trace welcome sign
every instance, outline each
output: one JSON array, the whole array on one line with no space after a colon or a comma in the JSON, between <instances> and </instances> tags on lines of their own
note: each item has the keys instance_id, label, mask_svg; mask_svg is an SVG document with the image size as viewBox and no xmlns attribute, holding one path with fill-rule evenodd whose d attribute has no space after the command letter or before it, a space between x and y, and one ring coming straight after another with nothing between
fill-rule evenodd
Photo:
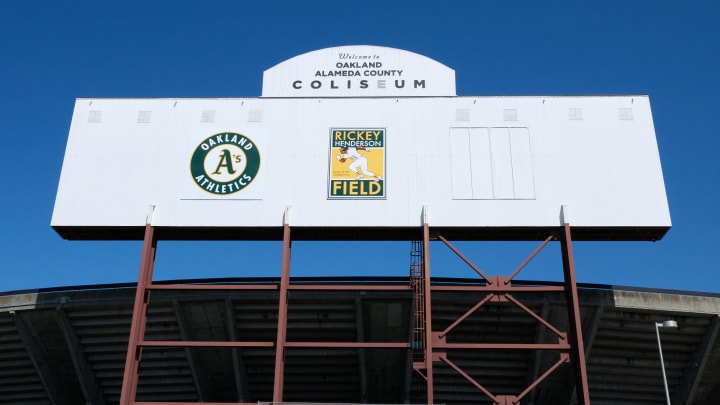
<instances>
[{"instance_id":1,"label":"welcome sign","mask_svg":"<svg viewBox=\"0 0 720 405\"><path fill-rule=\"evenodd\" d=\"M397 49L373 46L347 46L319 50L294 57L265 71L263 82L263 97L331 97L424 96L455 96L455 76L453 70L433 60L417 54Z\"/></svg>"}]
</instances>

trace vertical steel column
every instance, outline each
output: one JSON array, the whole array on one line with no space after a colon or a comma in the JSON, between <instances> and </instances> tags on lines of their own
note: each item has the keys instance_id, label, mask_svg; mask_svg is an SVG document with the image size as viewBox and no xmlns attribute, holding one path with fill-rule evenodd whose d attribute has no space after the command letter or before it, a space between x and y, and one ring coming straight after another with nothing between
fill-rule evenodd
<instances>
[{"instance_id":1,"label":"vertical steel column","mask_svg":"<svg viewBox=\"0 0 720 405\"><path fill-rule=\"evenodd\" d=\"M146 287L151 286L157 242L152 224L146 224L141 261L134 305L123 380L120 399L120 405L127 405L135 402L138 380L138 371L142 353L142 348L138 347L138 343L144 339L147 316L147 310L149 299L149 292Z\"/></svg>"},{"instance_id":2,"label":"vertical steel column","mask_svg":"<svg viewBox=\"0 0 720 405\"><path fill-rule=\"evenodd\" d=\"M283 244L281 277L278 308L278 324L276 346L275 375L274 380L273 403L283 402L284 372L285 347L287 327L287 315L290 266L291 241L290 228L287 222L287 210L286 212L286 220L283 231Z\"/></svg>"},{"instance_id":3,"label":"vertical steel column","mask_svg":"<svg viewBox=\"0 0 720 405\"><path fill-rule=\"evenodd\" d=\"M582 325L580 317L579 300L575 274L570 224L565 220L561 239L563 267L564 271L565 287L569 326L568 337L570 341L572 361L574 365L574 373L577 393L578 405L589 405L590 403L584 348L582 333Z\"/></svg>"},{"instance_id":4,"label":"vertical steel column","mask_svg":"<svg viewBox=\"0 0 720 405\"><path fill-rule=\"evenodd\" d=\"M427 404L433 404L434 400L433 393L434 389L433 368L433 350L432 327L431 317L432 313L431 294L430 269L430 239L429 226L425 218L423 226L423 278L425 293L425 356L427 391ZM428 212L424 212L425 217Z\"/></svg>"}]
</instances>

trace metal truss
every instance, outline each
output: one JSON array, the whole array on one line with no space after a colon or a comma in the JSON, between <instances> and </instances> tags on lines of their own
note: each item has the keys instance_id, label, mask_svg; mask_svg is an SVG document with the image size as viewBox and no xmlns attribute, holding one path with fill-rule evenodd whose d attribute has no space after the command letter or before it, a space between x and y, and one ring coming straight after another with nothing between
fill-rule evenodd
<instances>
[{"instance_id":1,"label":"metal truss","mask_svg":"<svg viewBox=\"0 0 720 405\"><path fill-rule=\"evenodd\" d=\"M290 283L291 227L286 223L283 230L282 264L280 283L257 285L206 285L152 284L152 278L157 242L153 226L146 225L142 255L120 400L120 405L176 405L180 402L136 402L139 366L144 347L218 347L235 348L260 347L275 348L275 358L273 403L282 403L285 371L285 349L290 348L382 348L411 349L415 352L412 363L414 369L426 382L427 404L433 404L433 365L440 362L445 363L491 399L495 405L516 405L542 381L563 364L571 362L574 366L578 405L589 405L588 385L572 250L571 229L567 223L550 236L508 277L486 275L440 234L433 235L428 223L423 224L422 257L421 273L415 275L407 285L294 285ZM289 291L412 291L422 290L422 300L413 304L415 314L424 318L415 324L423 325L420 338L411 332L409 343L385 342L287 342L288 297ZM255 290L278 291L279 299L277 335L275 341L145 341L145 330L151 293L158 290ZM560 353L557 361L518 395L495 395L480 384L449 359L446 353L447 349L478 350L552 350ZM508 302L517 306L557 336L557 343L543 344L475 343L471 342L449 343L446 338L463 321L488 302ZM485 285L465 286L430 286L430 240L440 240L481 276ZM551 241L560 241L565 282L563 287L543 287L513 286L512 279ZM476 304L443 331L432 330L432 308L431 293L438 291L467 291L477 293L481 297ZM564 332L559 330L520 302L515 293L528 292L565 292L570 330ZM410 283L421 284L416 288L411 287ZM248 405L256 402L234 402Z\"/></svg>"}]
</instances>

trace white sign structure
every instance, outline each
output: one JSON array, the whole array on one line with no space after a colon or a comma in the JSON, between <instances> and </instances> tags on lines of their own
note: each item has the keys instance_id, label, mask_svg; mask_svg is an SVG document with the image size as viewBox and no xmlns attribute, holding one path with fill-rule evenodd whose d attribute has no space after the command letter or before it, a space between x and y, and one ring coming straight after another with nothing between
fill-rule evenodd
<instances>
[{"instance_id":1,"label":"white sign structure","mask_svg":"<svg viewBox=\"0 0 720 405\"><path fill-rule=\"evenodd\" d=\"M567 207L577 240L657 240L663 236L671 224L648 96L541 96L507 97L455 96L454 72L436 61L407 51L371 46L347 46L311 52L285 61L265 72L262 98L77 99L51 224L66 239L139 238L147 221L177 238L275 238L285 221L290 223L297 238L402 239L422 226L424 216L431 227L456 231L457 238L535 239L539 230L561 226L561 206ZM394 71L395 77L365 72ZM405 80L403 86L395 86L395 80Z\"/></svg>"},{"instance_id":2,"label":"white sign structure","mask_svg":"<svg viewBox=\"0 0 720 405\"><path fill-rule=\"evenodd\" d=\"M403 50L374 46L348 46L322 49L294 57L275 66L264 72L262 97L382 97L455 96L455 75L453 70L427 57Z\"/></svg>"}]
</instances>

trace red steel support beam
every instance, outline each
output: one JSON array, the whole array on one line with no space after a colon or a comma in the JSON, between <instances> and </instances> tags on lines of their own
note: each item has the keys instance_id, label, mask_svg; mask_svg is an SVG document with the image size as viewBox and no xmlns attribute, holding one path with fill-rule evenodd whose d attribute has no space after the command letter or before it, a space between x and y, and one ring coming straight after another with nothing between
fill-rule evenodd
<instances>
[{"instance_id":1,"label":"red steel support beam","mask_svg":"<svg viewBox=\"0 0 720 405\"><path fill-rule=\"evenodd\" d=\"M142 341L138 342L138 346L143 347L202 347L212 347L235 348L251 347L256 348L260 347L271 348L275 346L275 342L270 341L268 342L261 342L219 341L158 341L152 340L150 341Z\"/></svg>"},{"instance_id":2,"label":"red steel support beam","mask_svg":"<svg viewBox=\"0 0 720 405\"><path fill-rule=\"evenodd\" d=\"M426 370L425 379L426 377L427 400L427 404L433 405L434 401L433 393L434 389L433 368L432 319L431 288L430 275L430 233L429 226L425 218L423 228L423 276L425 300L425 351L424 355ZM425 217L428 212L423 212Z\"/></svg>"},{"instance_id":3,"label":"red steel support beam","mask_svg":"<svg viewBox=\"0 0 720 405\"><path fill-rule=\"evenodd\" d=\"M541 286L533 287L513 286L508 289L506 285L470 286L457 286L437 285L432 287L432 291L445 291L468 292L502 292L506 291L519 292L564 292L565 288L561 286Z\"/></svg>"},{"instance_id":4,"label":"red steel support beam","mask_svg":"<svg viewBox=\"0 0 720 405\"><path fill-rule=\"evenodd\" d=\"M566 340L566 334L560 331L548 322L544 320L541 316L538 315L516 299L510 294L504 294L505 298L513 303L531 316L550 330L555 334L562 340Z\"/></svg>"},{"instance_id":5,"label":"red steel support beam","mask_svg":"<svg viewBox=\"0 0 720 405\"><path fill-rule=\"evenodd\" d=\"M225 291L276 291L280 288L275 284L249 284L245 285L235 284L153 284L152 286L148 286L147 290L185 290L200 291L204 290ZM366 284L351 285L331 284L321 285L317 284L313 285L301 285L289 285L287 290L294 291L410 291L410 286L406 284L390 285Z\"/></svg>"},{"instance_id":6,"label":"red steel support beam","mask_svg":"<svg viewBox=\"0 0 720 405\"><path fill-rule=\"evenodd\" d=\"M492 280L486 275L455 247L450 243L447 239L440 235L438 235L438 239L439 239L444 243L461 259L469 266L479 275L485 280L488 285L492 285Z\"/></svg>"},{"instance_id":7,"label":"red steel support beam","mask_svg":"<svg viewBox=\"0 0 720 405\"><path fill-rule=\"evenodd\" d=\"M198 404L195 402L158 402L152 401L154 402L132 402L132 405L185 405ZM231 405L229 404L236 405L258 405L260 402L202 402L203 405Z\"/></svg>"},{"instance_id":8,"label":"red steel support beam","mask_svg":"<svg viewBox=\"0 0 720 405\"><path fill-rule=\"evenodd\" d=\"M481 276L487 281L485 286L436 286L431 289L437 291L452 291L483 292L489 294L455 321L445 331L431 333L432 339L429 339L428 347L437 349L435 358L446 363L493 400L494 404L517 404L543 380L563 363L569 362L571 356L574 359L577 391L583 393L579 405L589 405L588 384L582 338L582 326L580 322L579 302L575 277L569 224L565 224L564 233L561 237L562 254L565 282L563 287L540 286L536 287L513 287L511 281L551 240L556 239L555 235L548 236L515 270L510 277L495 276L490 278L484 274L442 236L437 237L442 241ZM547 350L560 351L560 358L554 365L538 378L518 396L506 395L494 396L458 367L448 360L444 351L449 349L520 350ZM559 338L557 344L461 343L447 343L445 338L450 331L491 299L511 302L556 334ZM566 296L570 330L567 334L560 331L513 297L512 292L564 292Z\"/></svg>"},{"instance_id":9,"label":"red steel support beam","mask_svg":"<svg viewBox=\"0 0 720 405\"><path fill-rule=\"evenodd\" d=\"M290 227L287 221L288 212L286 210L286 221L283 232L283 243L281 277L278 310L278 322L276 346L275 371L273 398L273 402L278 403L283 401L284 375L284 361L287 328L288 296L289 287L290 267L291 240Z\"/></svg>"},{"instance_id":10,"label":"red steel support beam","mask_svg":"<svg viewBox=\"0 0 720 405\"><path fill-rule=\"evenodd\" d=\"M353 285L328 284L322 285L308 285L297 284L288 286L289 291L410 291L411 289L408 284L398 285L379 285L375 284Z\"/></svg>"},{"instance_id":11,"label":"red steel support beam","mask_svg":"<svg viewBox=\"0 0 720 405\"><path fill-rule=\"evenodd\" d=\"M514 277L542 250L554 237L551 235L549 235L538 248L536 248L534 252L526 258L524 262L519 265L516 269L508 278L505 282L505 284L509 284Z\"/></svg>"},{"instance_id":12,"label":"red steel support beam","mask_svg":"<svg viewBox=\"0 0 720 405\"><path fill-rule=\"evenodd\" d=\"M527 344L505 343L448 343L443 339L437 338L434 343L434 348L441 349L455 350L462 349L485 350L544 350L567 351L571 351L571 345L566 343L548 344Z\"/></svg>"},{"instance_id":13,"label":"red steel support beam","mask_svg":"<svg viewBox=\"0 0 720 405\"><path fill-rule=\"evenodd\" d=\"M138 280L134 305L127 353L120 399L120 405L128 405L135 402L138 380L138 373L142 350L138 343L143 340L147 318L147 310L150 291L146 289L151 285L157 242L152 225L148 223L146 226Z\"/></svg>"},{"instance_id":14,"label":"red steel support beam","mask_svg":"<svg viewBox=\"0 0 720 405\"><path fill-rule=\"evenodd\" d=\"M278 286L274 284L250 284L246 285L234 284L219 284L215 285L211 284L154 284L146 288L149 290L169 290L200 291L204 290L223 291L254 291L258 290L263 291L274 291L278 290Z\"/></svg>"},{"instance_id":15,"label":"red steel support beam","mask_svg":"<svg viewBox=\"0 0 720 405\"><path fill-rule=\"evenodd\" d=\"M513 403L515 404L519 404L521 399L527 395L530 392L561 365L564 363L569 362L569 356L565 353L561 353L559 360L544 373L540 376L519 395L518 395Z\"/></svg>"},{"instance_id":16,"label":"red steel support beam","mask_svg":"<svg viewBox=\"0 0 720 405\"><path fill-rule=\"evenodd\" d=\"M562 254L569 325L569 340L573 349L571 353L574 365L575 379L578 401L578 405L589 405L590 403L588 382L582 332L582 325L580 317L579 300L575 274L570 223L565 221L561 238Z\"/></svg>"},{"instance_id":17,"label":"red steel support beam","mask_svg":"<svg viewBox=\"0 0 720 405\"><path fill-rule=\"evenodd\" d=\"M466 373L459 367L452 362L444 355L440 355L439 358L469 382L481 391L492 400L494 404L498 404L499 402L498 398L492 394L492 393L470 376Z\"/></svg>"},{"instance_id":18,"label":"red steel support beam","mask_svg":"<svg viewBox=\"0 0 720 405\"><path fill-rule=\"evenodd\" d=\"M482 300L460 317L443 331L439 333L438 337L443 338L449 333L458 325L466 319L487 302L493 298L496 294L490 293Z\"/></svg>"},{"instance_id":19,"label":"red steel support beam","mask_svg":"<svg viewBox=\"0 0 720 405\"><path fill-rule=\"evenodd\" d=\"M366 348L370 349L375 348L406 349L410 348L410 344L406 342L285 342L285 347L302 348L329 348L327 349L336 348Z\"/></svg>"}]
</instances>

